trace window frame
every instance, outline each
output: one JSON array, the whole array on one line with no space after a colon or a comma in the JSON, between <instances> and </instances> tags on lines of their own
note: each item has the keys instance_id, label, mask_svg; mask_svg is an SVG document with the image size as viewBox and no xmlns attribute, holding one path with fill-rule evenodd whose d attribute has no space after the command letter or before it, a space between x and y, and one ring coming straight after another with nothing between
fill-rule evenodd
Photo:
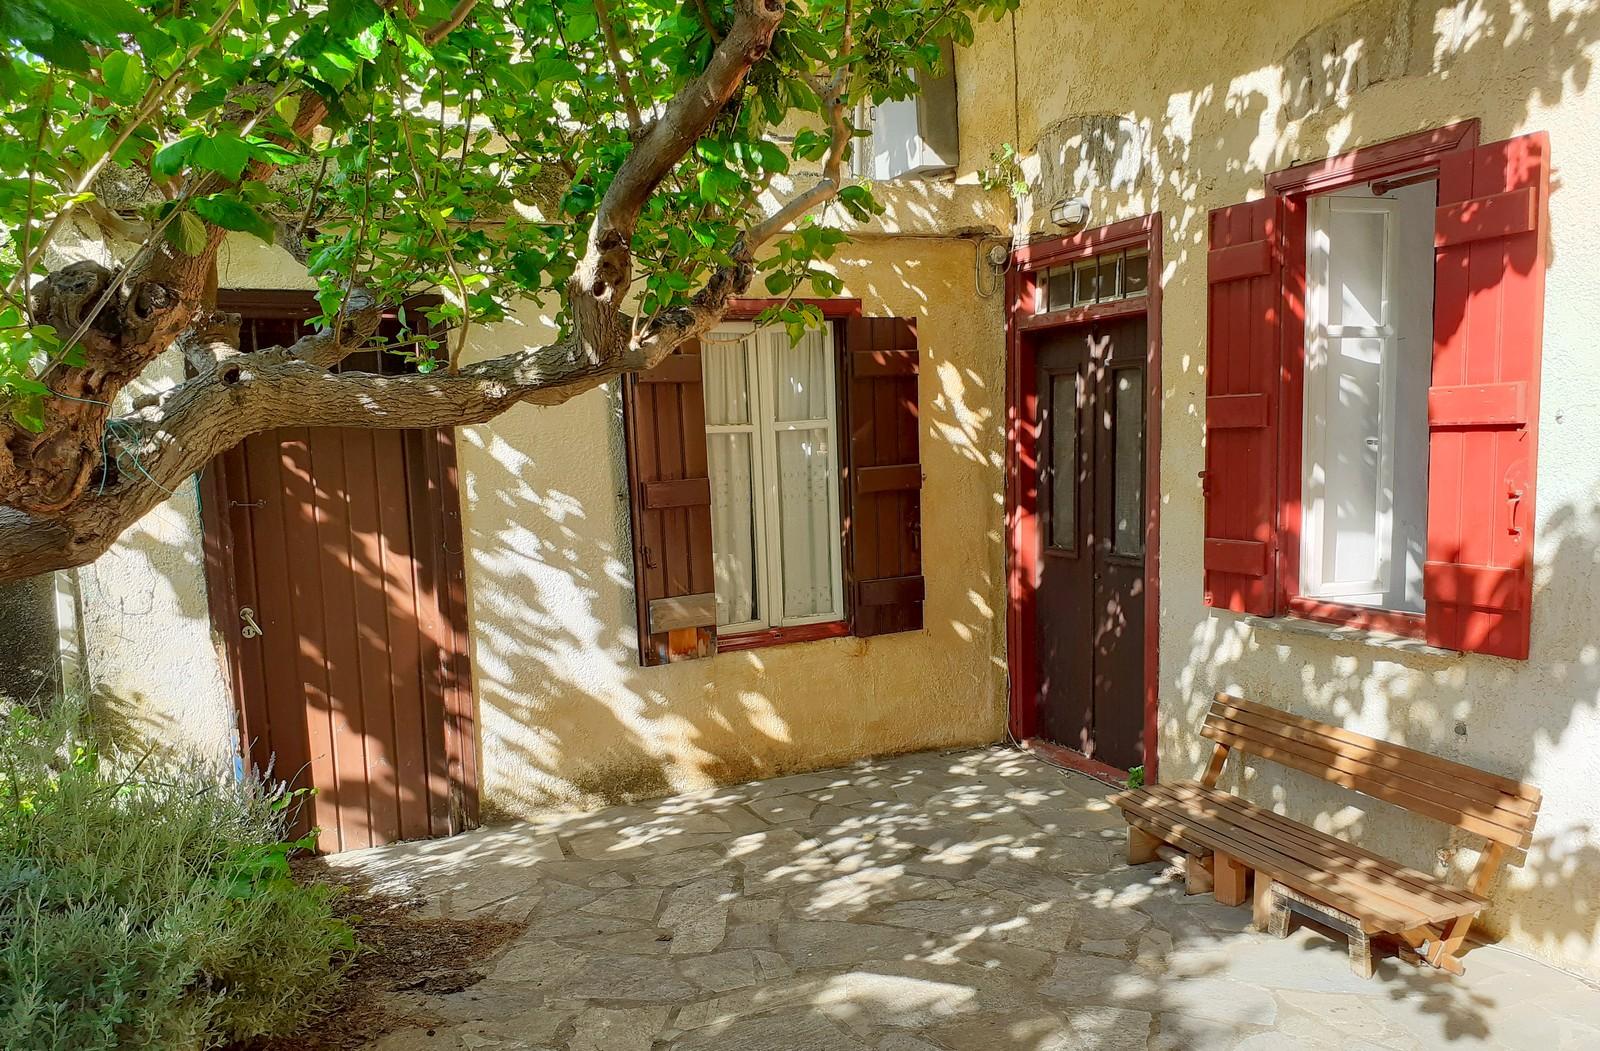
<instances>
[{"instance_id":1,"label":"window frame","mask_svg":"<svg viewBox=\"0 0 1600 1051\"><path fill-rule=\"evenodd\" d=\"M841 526L837 541L838 558L835 565L839 580L838 616L820 616L804 623L770 626L729 626L740 630L718 629L718 653L737 652L786 644L851 636L854 616L852 590L848 585L843 523L849 503L844 466L843 426L846 394L843 378L843 355L848 351L843 334L843 321L863 315L863 304L859 298L814 299L736 298L731 302L722 324L753 322L764 310L786 303L810 305L821 310L827 328L832 366L832 403L836 469L833 502L837 509L836 521Z\"/></svg>"},{"instance_id":2,"label":"window frame","mask_svg":"<svg viewBox=\"0 0 1600 1051\"><path fill-rule=\"evenodd\" d=\"M1426 638L1426 614L1358 605L1327 598L1309 598L1301 593L1301 566L1304 521L1302 512L1304 456L1308 217L1310 198L1344 188L1385 178L1415 176L1437 167L1440 158L1455 151L1475 149L1479 144L1479 122L1476 118L1286 169L1268 176L1267 191L1279 198L1286 220L1279 240L1283 270L1281 294L1282 377L1278 403L1280 407L1277 545L1277 615L1419 639Z\"/></svg>"},{"instance_id":3,"label":"window frame","mask_svg":"<svg viewBox=\"0 0 1600 1051\"><path fill-rule=\"evenodd\" d=\"M842 536L842 505L839 481L843 469L839 444L840 416L837 336L832 321L822 327L823 351L828 365L825 401L829 411L826 417L784 421L778 419L775 402L776 370L762 338L769 335L750 321L726 320L702 337L702 345L716 341L719 334L739 332L749 398L749 422L744 424L705 424L706 435L740 433L751 435L752 467L752 518L759 542L755 547L754 570L759 618L718 626L719 640L725 631L731 636L802 627L838 621L844 616L844 584L842 566L842 544L838 544L831 566L832 607L824 613L790 617L783 611L781 503L777 480L779 471L777 435L783 432L823 430L833 459L833 484L829 487L827 505L828 521L837 543Z\"/></svg>"}]
</instances>

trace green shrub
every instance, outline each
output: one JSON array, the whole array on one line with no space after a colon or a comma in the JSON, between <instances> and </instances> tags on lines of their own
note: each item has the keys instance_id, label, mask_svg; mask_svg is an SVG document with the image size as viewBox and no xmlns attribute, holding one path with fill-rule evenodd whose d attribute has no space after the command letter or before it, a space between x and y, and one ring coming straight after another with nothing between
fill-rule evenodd
<instances>
[{"instance_id":1,"label":"green shrub","mask_svg":"<svg viewBox=\"0 0 1600 1051\"><path fill-rule=\"evenodd\" d=\"M348 927L331 915L329 888L301 886L290 879L287 858L299 845L283 841L291 797L272 797L258 781L238 781L213 770L157 771L93 748L71 708L40 720L16 706L0 714L0 1040L8 1051L116 1048L200 1049L247 1037L291 1031L328 1000L354 942Z\"/></svg>"}]
</instances>

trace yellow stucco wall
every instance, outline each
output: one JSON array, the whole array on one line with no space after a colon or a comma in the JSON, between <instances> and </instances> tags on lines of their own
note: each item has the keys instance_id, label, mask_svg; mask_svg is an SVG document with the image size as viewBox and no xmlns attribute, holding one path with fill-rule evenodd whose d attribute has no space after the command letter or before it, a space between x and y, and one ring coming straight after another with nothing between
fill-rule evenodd
<instances>
[{"instance_id":1,"label":"yellow stucco wall","mask_svg":"<svg viewBox=\"0 0 1600 1051\"><path fill-rule=\"evenodd\" d=\"M1497 887L1486 927L1552 961L1600 974L1600 459L1600 358L1592 349L1600 308L1592 287L1600 266L1593 216L1600 199L1600 95L1588 85L1600 47L1600 3L1372 1L1352 3L1025 0L1015 19L981 28L975 46L958 57L964 178L1002 141L1019 143L1036 193L1022 206L1025 229L1041 231L1050 202L1070 192L1090 198L1096 225L1160 210L1164 245L1160 691L1163 776L1193 776L1210 747L1194 730L1213 691L1226 689L1538 784L1545 796L1533 850ZM1539 496L1532 654L1525 663L1471 655L1406 655L1363 642L1302 635L1209 610L1201 603L1202 502L1195 476L1202 466L1205 350L1205 219L1208 209L1262 195L1264 173L1471 116L1481 119L1484 142L1542 129L1551 136L1554 167L1539 460ZM1475 859L1470 848L1435 856L1445 830L1282 769L1254 765L1246 792L1258 800L1431 870L1461 871ZM1111 143L1120 131L1143 163L1119 167Z\"/></svg>"},{"instance_id":2,"label":"yellow stucco wall","mask_svg":"<svg viewBox=\"0 0 1600 1051\"><path fill-rule=\"evenodd\" d=\"M1322 3L1026 0L1015 18L985 25L958 61L962 155L959 185L889 188L895 208L879 230L938 234L1005 223L1006 200L977 189L975 172L1002 141L1021 145L1034 191L1021 205L1022 232L1045 230L1047 205L1069 191L1089 197L1097 225L1161 210L1164 251L1160 689L1163 774L1190 775L1205 753L1193 729L1211 692L1224 688L1540 784L1546 795L1534 850L1497 888L1488 926L1539 956L1600 975L1600 465L1600 358L1589 345L1600 324L1593 214L1600 202L1600 98L1586 86L1600 46L1600 0ZM1485 141L1534 129L1550 131L1555 168L1540 445L1536 592L1531 660L1412 654L1250 623L1202 606L1201 583L1205 213L1261 193L1264 172L1467 117L1481 118ZM1002 511L1004 384L1002 303L977 296L971 240L875 236L843 250L838 270L870 313L911 314L921 325L927 629L919 634L798 644L648 670L637 667L619 404L614 389L594 391L556 409L522 408L459 435L476 683L487 807L505 813L698 787L885 752L998 740L1005 713ZM209 642L191 494L181 493L84 575L86 622L107 640L89 658L97 689L132 702L150 727L205 751L227 747L230 703ZM1429 869L1470 866L1471 850L1436 858L1443 830L1286 772L1259 768L1245 788L1253 797ZM232 238L222 280L237 287L300 287L305 279L283 254ZM473 336L477 355L547 338L535 312Z\"/></svg>"},{"instance_id":3,"label":"yellow stucco wall","mask_svg":"<svg viewBox=\"0 0 1600 1051\"><path fill-rule=\"evenodd\" d=\"M836 270L868 312L919 319L924 490L925 631L866 639L835 639L729 654L657 668L638 667L619 400L613 387L593 391L555 409L521 407L487 426L465 429L458 447L464 490L475 681L482 724L485 802L493 810L518 814L552 802L586 804L628 796L645 796L832 764L864 755L992 741L1001 736L1004 719L1002 556L999 532L1003 472L999 407L1004 384L1001 301L974 296L974 248L968 241L920 238L913 242L873 240L844 248ZM534 334L513 324L485 334L476 352L499 353Z\"/></svg>"}]
</instances>

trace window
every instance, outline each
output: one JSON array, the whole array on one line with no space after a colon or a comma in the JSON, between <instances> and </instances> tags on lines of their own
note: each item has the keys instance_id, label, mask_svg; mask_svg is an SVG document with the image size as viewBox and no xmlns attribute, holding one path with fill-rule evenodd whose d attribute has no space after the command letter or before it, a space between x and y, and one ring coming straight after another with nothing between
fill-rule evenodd
<instances>
[{"instance_id":1,"label":"window","mask_svg":"<svg viewBox=\"0 0 1600 1051\"><path fill-rule=\"evenodd\" d=\"M922 629L925 591L921 558L919 358L916 323L906 318L860 316L859 300L815 301L829 325L792 343L783 332L731 321L700 340L681 346L651 369L625 378L622 395L639 653L646 667L712 655L717 652L851 634L864 637ZM733 317L756 317L771 301L736 301Z\"/></svg>"},{"instance_id":2,"label":"window","mask_svg":"<svg viewBox=\"0 0 1600 1051\"><path fill-rule=\"evenodd\" d=\"M1538 404L1546 258L1549 143L1543 132L1479 146L1475 120L1291 168L1268 177L1266 197L1215 209L1209 214L1204 564L1205 602L1214 607L1265 616L1293 615L1421 638L1435 646L1526 660L1530 643Z\"/></svg>"},{"instance_id":3,"label":"window","mask_svg":"<svg viewBox=\"0 0 1600 1051\"><path fill-rule=\"evenodd\" d=\"M1305 597L1414 613L1423 613L1423 569L1426 541L1428 447L1427 402L1432 359L1433 253L1436 183L1431 180L1392 189L1370 183L1310 198L1307 225L1300 591Z\"/></svg>"},{"instance_id":4,"label":"window","mask_svg":"<svg viewBox=\"0 0 1600 1051\"><path fill-rule=\"evenodd\" d=\"M839 546L840 530L834 352L831 329L812 330L794 344L783 330L740 324L717 329L703 340L702 355L718 630L731 633L838 619L842 614Z\"/></svg>"},{"instance_id":5,"label":"window","mask_svg":"<svg viewBox=\"0 0 1600 1051\"><path fill-rule=\"evenodd\" d=\"M918 94L904 100L886 100L875 105L866 100L857 107L854 122L856 128L869 133L859 140L852 152L851 173L860 179L887 180L908 176L925 177L952 173L959 159L953 46L947 41L941 45L941 58L935 73L917 72Z\"/></svg>"},{"instance_id":6,"label":"window","mask_svg":"<svg viewBox=\"0 0 1600 1051\"><path fill-rule=\"evenodd\" d=\"M1148 249L1140 248L1107 253L1050 269L1040 275L1036 310L1041 313L1083 307L1145 295L1148 289Z\"/></svg>"}]
</instances>

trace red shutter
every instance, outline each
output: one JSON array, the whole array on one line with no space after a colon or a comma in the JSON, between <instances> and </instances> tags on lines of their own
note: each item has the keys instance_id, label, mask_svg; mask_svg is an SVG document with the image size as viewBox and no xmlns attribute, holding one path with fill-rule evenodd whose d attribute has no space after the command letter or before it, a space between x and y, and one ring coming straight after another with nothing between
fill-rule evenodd
<instances>
[{"instance_id":1,"label":"red shutter","mask_svg":"<svg viewBox=\"0 0 1600 1051\"><path fill-rule=\"evenodd\" d=\"M1208 343L1205 470L1201 478L1205 497L1204 584L1206 605L1269 616L1276 613L1276 546L1280 360L1281 264L1278 238L1282 228L1276 197L1212 210L1209 217L1208 285Z\"/></svg>"},{"instance_id":2,"label":"red shutter","mask_svg":"<svg viewBox=\"0 0 1600 1051\"><path fill-rule=\"evenodd\" d=\"M1535 504L1535 471L1545 265L1548 140L1542 132L1449 155L1439 164L1439 201L1436 218L1436 271L1433 376L1429 397L1430 457L1427 559L1424 570L1427 639L1432 645L1522 659L1528 656Z\"/></svg>"},{"instance_id":3,"label":"red shutter","mask_svg":"<svg viewBox=\"0 0 1600 1051\"><path fill-rule=\"evenodd\" d=\"M918 348L915 322L907 318L847 318L842 384L847 432L844 485L848 503L845 516L846 580L852 606L853 633L862 637L922 628L924 584L920 553L920 493L922 478L919 449Z\"/></svg>"},{"instance_id":4,"label":"red shutter","mask_svg":"<svg viewBox=\"0 0 1600 1051\"><path fill-rule=\"evenodd\" d=\"M716 610L713 572L710 491L707 461L701 360L698 343L690 342L649 371L628 377L624 394L636 596L641 662L647 666L712 655L716 648Z\"/></svg>"}]
</instances>

